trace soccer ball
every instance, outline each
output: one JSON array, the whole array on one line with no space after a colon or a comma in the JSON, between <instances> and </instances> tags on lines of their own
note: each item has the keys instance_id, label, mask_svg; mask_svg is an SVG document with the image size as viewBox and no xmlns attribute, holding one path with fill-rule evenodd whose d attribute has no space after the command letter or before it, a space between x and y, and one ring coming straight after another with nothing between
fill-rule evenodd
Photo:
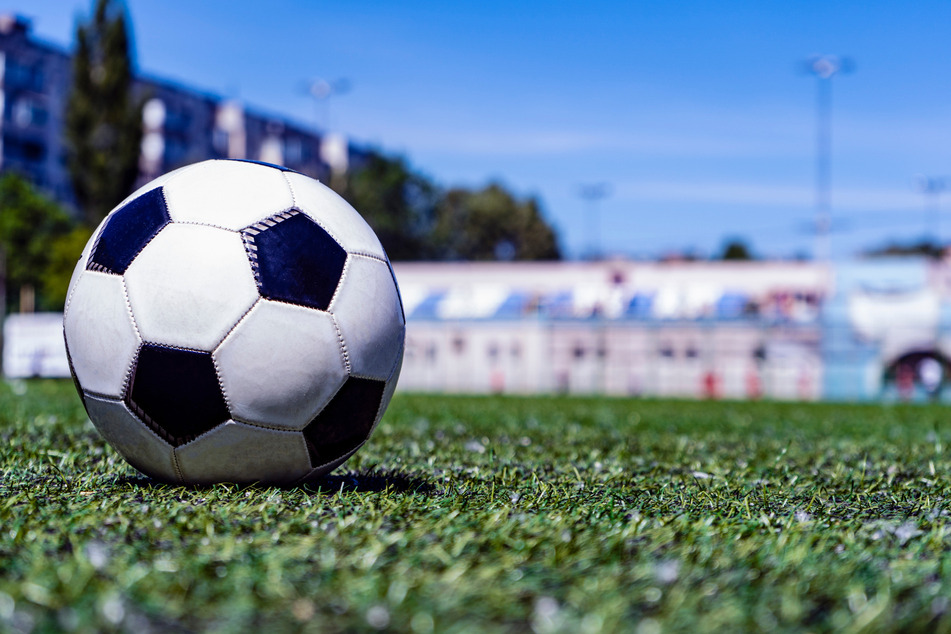
<instances>
[{"instance_id":1,"label":"soccer ball","mask_svg":"<svg viewBox=\"0 0 951 634\"><path fill-rule=\"evenodd\" d=\"M405 319L393 270L375 234L351 206L321 183L281 167L248 161L210 160L182 168L158 178L134 193L105 218L86 246L71 279L64 318L64 330L71 371L89 417L106 440L136 469L161 481L186 483L249 482L293 484L327 473L350 457L368 438L392 398L402 362Z\"/></svg>"}]
</instances>

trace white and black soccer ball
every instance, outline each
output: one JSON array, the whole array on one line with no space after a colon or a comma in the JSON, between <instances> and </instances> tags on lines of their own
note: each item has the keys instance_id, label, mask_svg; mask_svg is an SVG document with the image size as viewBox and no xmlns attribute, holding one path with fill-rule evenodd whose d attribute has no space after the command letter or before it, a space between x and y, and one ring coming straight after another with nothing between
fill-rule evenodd
<instances>
[{"instance_id":1,"label":"white and black soccer ball","mask_svg":"<svg viewBox=\"0 0 951 634\"><path fill-rule=\"evenodd\" d=\"M64 331L71 370L88 415L104 438L139 471L163 481L191 483L234 482L294 483L329 472L353 454L368 438L385 410L395 389L402 361L405 323L399 292L389 261L374 232L351 206L329 188L301 174L280 167L248 161L212 160L184 167L159 178L134 193L107 216L87 244L71 280L64 317Z\"/></svg>"}]
</instances>

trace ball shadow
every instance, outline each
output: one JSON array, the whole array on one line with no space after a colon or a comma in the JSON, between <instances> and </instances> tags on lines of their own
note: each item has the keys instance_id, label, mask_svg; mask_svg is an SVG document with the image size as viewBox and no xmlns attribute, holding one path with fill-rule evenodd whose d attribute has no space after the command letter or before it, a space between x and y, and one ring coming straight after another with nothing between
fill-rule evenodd
<instances>
[{"instance_id":1,"label":"ball shadow","mask_svg":"<svg viewBox=\"0 0 951 634\"><path fill-rule=\"evenodd\" d=\"M431 494L436 490L435 486L424 478L397 470L374 469L363 472L351 472L324 476L291 486L266 485L257 483L247 484L191 484L171 483L141 475L119 475L112 480L115 485L134 488L183 489L198 491L207 491L224 486L233 487L238 491L253 489L262 490L276 488L286 490L301 490L317 495L331 495L354 492L372 493L385 492L400 494Z\"/></svg>"},{"instance_id":2,"label":"ball shadow","mask_svg":"<svg viewBox=\"0 0 951 634\"><path fill-rule=\"evenodd\" d=\"M304 483L300 487L318 494L332 495L341 492L380 492L405 493L418 493L429 494L435 491L434 485L425 479L395 470L372 470L364 473L351 472L339 475L328 475Z\"/></svg>"}]
</instances>

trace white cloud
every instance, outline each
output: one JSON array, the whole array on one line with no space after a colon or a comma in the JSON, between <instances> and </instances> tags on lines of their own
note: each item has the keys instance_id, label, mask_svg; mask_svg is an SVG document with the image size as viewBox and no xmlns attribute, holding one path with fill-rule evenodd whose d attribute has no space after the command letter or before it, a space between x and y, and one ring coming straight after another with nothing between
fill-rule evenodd
<instances>
[{"instance_id":1,"label":"white cloud","mask_svg":"<svg viewBox=\"0 0 951 634\"><path fill-rule=\"evenodd\" d=\"M649 156L710 158L800 155L803 149L774 138L741 138L731 135L720 136L714 133L677 133L622 131L617 132L545 129L527 130L495 129L465 131L429 128L390 129L387 134L392 143L405 147L413 154L430 153L461 155L472 157L530 157L549 158L595 152Z\"/></svg>"},{"instance_id":2,"label":"white cloud","mask_svg":"<svg viewBox=\"0 0 951 634\"><path fill-rule=\"evenodd\" d=\"M613 197L625 202L655 202L732 204L748 206L775 207L811 209L814 204L814 189L807 185L764 184L755 182L633 181L615 184ZM846 187L833 189L832 202L833 210L860 212L889 211L921 208L921 196L910 189Z\"/></svg>"}]
</instances>

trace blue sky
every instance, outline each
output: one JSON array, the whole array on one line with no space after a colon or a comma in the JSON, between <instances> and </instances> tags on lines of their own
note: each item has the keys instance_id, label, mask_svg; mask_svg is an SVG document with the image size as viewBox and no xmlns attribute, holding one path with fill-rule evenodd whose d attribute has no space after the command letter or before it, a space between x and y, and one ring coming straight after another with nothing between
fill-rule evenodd
<instances>
[{"instance_id":1,"label":"blue sky","mask_svg":"<svg viewBox=\"0 0 951 634\"><path fill-rule=\"evenodd\" d=\"M951 2L916 2L538 2L458 1L353 2L216 0L129 0L140 70L247 102L251 106L348 133L354 140L401 154L440 184L478 186L497 179L522 195L538 195L570 256L579 256L600 242L602 251L642 257L689 249L713 255L730 235L743 237L760 256L783 257L812 253L814 243L806 227L814 217L816 79L802 73L798 64L813 54L847 55L855 61L855 72L833 79L832 209L842 229L831 236L834 257L843 258L890 240L911 241L931 231L925 196L914 188L916 175L951 176ZM15 0L10 8L33 19L35 33L50 42L70 46L76 17L88 14L93 0ZM304 92L309 79L347 77L353 89L319 107ZM581 184L607 182L612 193L593 210L578 194ZM951 240L951 191L942 198L941 235Z\"/></svg>"}]
</instances>

